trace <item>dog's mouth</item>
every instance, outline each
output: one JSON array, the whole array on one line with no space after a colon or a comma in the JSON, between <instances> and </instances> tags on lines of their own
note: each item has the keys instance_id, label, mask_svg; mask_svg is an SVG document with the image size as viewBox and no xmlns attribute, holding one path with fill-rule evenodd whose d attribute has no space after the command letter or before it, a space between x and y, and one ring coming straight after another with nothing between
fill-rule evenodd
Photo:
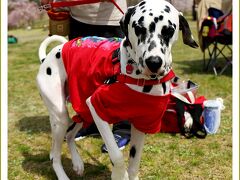
<instances>
[{"instance_id":1,"label":"dog's mouth","mask_svg":"<svg viewBox=\"0 0 240 180\"><path fill-rule=\"evenodd\" d=\"M139 69L138 71L139 73L137 74L141 74L145 76L146 78L147 79L152 80L156 80L160 79L165 75L165 71L162 72L158 74L156 73L152 74L154 73L142 73Z\"/></svg>"},{"instance_id":2,"label":"dog's mouth","mask_svg":"<svg viewBox=\"0 0 240 180\"><path fill-rule=\"evenodd\" d=\"M151 74L150 77L151 80L155 80L160 79L165 75L165 71L162 72L158 74Z\"/></svg>"},{"instance_id":3,"label":"dog's mouth","mask_svg":"<svg viewBox=\"0 0 240 180\"><path fill-rule=\"evenodd\" d=\"M140 68L137 70L138 74L137 75L141 74L145 76L147 80L148 79L154 80L158 79L161 79L165 74L165 70L161 70L161 69L156 73L151 72L148 68Z\"/></svg>"},{"instance_id":4,"label":"dog's mouth","mask_svg":"<svg viewBox=\"0 0 240 180\"><path fill-rule=\"evenodd\" d=\"M151 75L150 74L150 78L153 80L157 79L157 75L155 74Z\"/></svg>"}]
</instances>

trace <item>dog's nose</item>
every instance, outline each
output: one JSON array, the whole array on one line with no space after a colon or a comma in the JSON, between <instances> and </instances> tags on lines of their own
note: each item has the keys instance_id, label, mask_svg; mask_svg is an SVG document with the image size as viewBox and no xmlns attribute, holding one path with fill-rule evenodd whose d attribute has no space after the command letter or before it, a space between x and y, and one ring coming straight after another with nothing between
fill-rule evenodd
<instances>
[{"instance_id":1,"label":"dog's nose","mask_svg":"<svg viewBox=\"0 0 240 180\"><path fill-rule=\"evenodd\" d=\"M147 58L146 61L145 60L147 66L152 73L157 73L159 68L162 66L162 59L158 56L151 56Z\"/></svg>"}]
</instances>

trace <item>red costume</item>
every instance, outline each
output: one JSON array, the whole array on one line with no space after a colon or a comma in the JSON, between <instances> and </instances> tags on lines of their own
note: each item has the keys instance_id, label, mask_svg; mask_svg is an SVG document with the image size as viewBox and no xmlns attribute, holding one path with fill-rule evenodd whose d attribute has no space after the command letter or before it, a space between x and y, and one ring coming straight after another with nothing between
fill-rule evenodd
<instances>
[{"instance_id":1,"label":"red costume","mask_svg":"<svg viewBox=\"0 0 240 180\"><path fill-rule=\"evenodd\" d=\"M109 39L94 37L88 37L84 38L77 38L65 44L62 51L63 60L68 78L68 85L70 97L70 101L74 110L79 114L72 119L77 122L83 122L83 127L86 127L92 123L93 119L86 103L86 99L91 96L91 102L100 118L109 123L115 123L123 120L127 120L134 125L134 127L143 132L148 133L157 133L160 129L161 119L166 109L169 99L169 95L163 96L154 96L134 91L125 84L120 82L116 82L112 84L104 84L104 81L115 75L119 74L119 63L113 63L113 53L120 47L120 39Z\"/></svg>"}]
</instances>

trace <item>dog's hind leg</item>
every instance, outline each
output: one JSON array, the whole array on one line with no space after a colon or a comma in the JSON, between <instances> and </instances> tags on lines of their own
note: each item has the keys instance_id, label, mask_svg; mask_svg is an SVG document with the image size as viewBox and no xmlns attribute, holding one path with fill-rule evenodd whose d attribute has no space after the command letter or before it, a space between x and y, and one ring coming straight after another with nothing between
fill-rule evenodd
<instances>
[{"instance_id":1,"label":"dog's hind leg","mask_svg":"<svg viewBox=\"0 0 240 180\"><path fill-rule=\"evenodd\" d=\"M144 140L145 134L142 132L141 132L138 130L132 125L131 128L131 138L130 143L131 145L129 157L129 166L128 170L129 178L131 180L138 180L138 174L140 163L140 161L144 144Z\"/></svg>"},{"instance_id":2,"label":"dog's hind leg","mask_svg":"<svg viewBox=\"0 0 240 180\"><path fill-rule=\"evenodd\" d=\"M95 123L106 145L112 164L113 165L112 170L112 174L111 176L112 180L129 180L128 173L127 173L124 161L124 158L122 153L119 149L116 143L112 132L108 123L102 120L97 114L93 106L90 101L90 98L88 98L86 102L89 108Z\"/></svg>"},{"instance_id":3,"label":"dog's hind leg","mask_svg":"<svg viewBox=\"0 0 240 180\"><path fill-rule=\"evenodd\" d=\"M56 52L57 54L61 48L60 46L52 50L41 65L37 77L37 84L42 98L49 112L51 126L52 134L52 149L50 155L51 160L52 158L53 167L59 180L67 180L69 179L63 169L61 161L61 151L62 145L67 129L69 125L69 119L68 112L66 106L65 94L64 87L66 79L65 71L61 59L55 59Z\"/></svg>"},{"instance_id":4,"label":"dog's hind leg","mask_svg":"<svg viewBox=\"0 0 240 180\"><path fill-rule=\"evenodd\" d=\"M67 132L66 136L66 140L68 144L69 149L72 157L73 169L78 175L82 176L83 174L84 168L84 164L77 151L76 145L74 140L77 133L80 129L82 127L82 123L76 123L74 122L70 127Z\"/></svg>"}]
</instances>

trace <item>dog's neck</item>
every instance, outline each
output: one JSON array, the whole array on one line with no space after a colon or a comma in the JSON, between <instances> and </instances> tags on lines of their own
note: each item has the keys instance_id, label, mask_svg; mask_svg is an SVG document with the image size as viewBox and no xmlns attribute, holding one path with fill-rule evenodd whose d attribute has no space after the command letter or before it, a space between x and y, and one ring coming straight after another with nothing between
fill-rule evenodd
<instances>
[{"instance_id":1,"label":"dog's neck","mask_svg":"<svg viewBox=\"0 0 240 180\"><path fill-rule=\"evenodd\" d=\"M140 72L139 73L138 67L135 61L134 62L135 55L134 51L129 47L123 45L124 41L121 44L120 52L120 56L121 74L123 74L129 76L135 79L142 79L151 80ZM168 81L161 84L144 86L140 86L131 84L127 84L130 88L136 91L149 94L152 95L160 96L166 94L167 94L171 91L170 90L171 81ZM127 72L127 67L129 64L132 68L131 72Z\"/></svg>"}]
</instances>

